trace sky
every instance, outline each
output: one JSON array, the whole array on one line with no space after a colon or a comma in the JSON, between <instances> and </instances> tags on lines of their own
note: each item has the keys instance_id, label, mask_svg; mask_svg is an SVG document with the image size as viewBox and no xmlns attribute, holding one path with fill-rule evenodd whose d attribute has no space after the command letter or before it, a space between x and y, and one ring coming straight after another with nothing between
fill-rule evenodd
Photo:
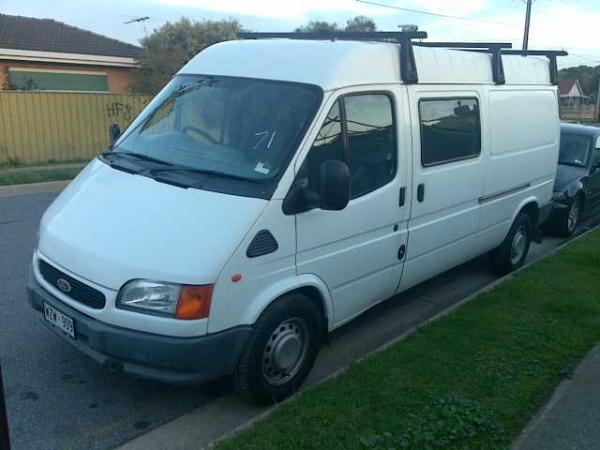
<instances>
[{"instance_id":1,"label":"sky","mask_svg":"<svg viewBox=\"0 0 600 450\"><path fill-rule=\"evenodd\" d=\"M100 1L76 0L0 0L0 13L41 18L50 18L127 42L138 44L141 37L169 21L173 22L184 16L194 20L236 18L245 28L256 31L289 31L311 20L324 20L343 24L355 15L365 15L374 19L379 30L397 30L400 24L414 24L428 33L430 40L445 41L481 41L510 42L519 49L522 44L525 0L366 0L380 5L367 4L356 0L107 0ZM529 49L564 49L570 52L570 57L559 58L560 67L600 64L600 0L533 0ZM150 16L145 29L141 23L124 24L126 21L142 16ZM429 13L425 14L398 10L393 7L414 9ZM430 14L457 16L463 19L434 16Z\"/></svg>"}]
</instances>

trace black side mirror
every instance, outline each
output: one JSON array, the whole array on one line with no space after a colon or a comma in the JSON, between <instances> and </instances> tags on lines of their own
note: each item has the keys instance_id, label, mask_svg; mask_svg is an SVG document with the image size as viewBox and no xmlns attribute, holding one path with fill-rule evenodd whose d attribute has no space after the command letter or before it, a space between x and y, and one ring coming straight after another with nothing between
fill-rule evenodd
<instances>
[{"instance_id":1,"label":"black side mirror","mask_svg":"<svg viewBox=\"0 0 600 450\"><path fill-rule=\"evenodd\" d=\"M346 163L338 160L329 160L323 162L320 167L320 180L319 191L320 203L319 208L326 210L332 210L336 211L343 210L348 204L350 197L350 176L349 169Z\"/></svg>"},{"instance_id":2,"label":"black side mirror","mask_svg":"<svg viewBox=\"0 0 600 450\"><path fill-rule=\"evenodd\" d=\"M109 136L110 148L112 148L114 144L121 134L120 126L116 123L114 123L109 126Z\"/></svg>"},{"instance_id":3,"label":"black side mirror","mask_svg":"<svg viewBox=\"0 0 600 450\"><path fill-rule=\"evenodd\" d=\"M304 177L296 179L286 198L284 199L282 207L284 214L289 215L301 213L316 208L327 210L341 210L345 208L349 201L350 195L350 178L348 166L343 162L336 160L327 160L322 163L319 168L319 181L318 192L310 189L308 179Z\"/></svg>"}]
</instances>

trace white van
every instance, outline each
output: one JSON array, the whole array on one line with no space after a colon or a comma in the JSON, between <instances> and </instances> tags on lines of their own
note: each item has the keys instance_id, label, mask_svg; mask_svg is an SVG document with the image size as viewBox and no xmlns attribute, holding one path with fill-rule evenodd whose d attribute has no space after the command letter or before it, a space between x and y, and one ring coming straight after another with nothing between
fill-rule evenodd
<instances>
[{"instance_id":1,"label":"white van","mask_svg":"<svg viewBox=\"0 0 600 450\"><path fill-rule=\"evenodd\" d=\"M506 274L523 264L539 223L549 214L558 156L559 134L556 63L557 52L528 56L513 54L497 44L439 44L417 41L424 33L343 34L347 40L291 35L256 35L211 46L187 63L108 150L91 162L46 211L41 223L28 289L30 302L47 324L70 343L109 369L172 383L195 383L232 373L238 391L259 402L278 401L298 389L310 371L325 336L375 304L487 251L495 271Z\"/></svg>"}]
</instances>

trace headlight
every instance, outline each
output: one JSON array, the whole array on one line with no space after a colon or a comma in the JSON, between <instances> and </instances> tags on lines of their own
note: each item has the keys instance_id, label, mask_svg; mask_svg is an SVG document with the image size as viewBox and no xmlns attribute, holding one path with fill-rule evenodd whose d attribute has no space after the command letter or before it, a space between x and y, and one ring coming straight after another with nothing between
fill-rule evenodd
<instances>
[{"instance_id":1,"label":"headlight","mask_svg":"<svg viewBox=\"0 0 600 450\"><path fill-rule=\"evenodd\" d=\"M553 200L556 201L563 201L567 200L568 197L566 191L561 191L559 192L554 192L553 195Z\"/></svg>"},{"instance_id":2,"label":"headlight","mask_svg":"<svg viewBox=\"0 0 600 450\"><path fill-rule=\"evenodd\" d=\"M213 285L193 286L142 280L133 280L124 285L119 294L117 301L117 307L136 311L141 313L162 315L184 320L193 320L208 317L210 309Z\"/></svg>"}]
</instances>

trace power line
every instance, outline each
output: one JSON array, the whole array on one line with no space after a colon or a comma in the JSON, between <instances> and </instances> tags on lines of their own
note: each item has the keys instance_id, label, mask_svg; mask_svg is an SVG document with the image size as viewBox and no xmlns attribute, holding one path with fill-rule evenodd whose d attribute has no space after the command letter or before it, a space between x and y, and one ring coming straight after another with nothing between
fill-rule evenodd
<instances>
[{"instance_id":1,"label":"power line","mask_svg":"<svg viewBox=\"0 0 600 450\"><path fill-rule=\"evenodd\" d=\"M393 9L408 12L414 13L449 19L475 22L479 22L515 27L520 27L520 25L513 23L502 22L482 19L477 19L468 17L443 14L409 8L400 7L376 2L367 0L354 0L361 3Z\"/></svg>"}]
</instances>

